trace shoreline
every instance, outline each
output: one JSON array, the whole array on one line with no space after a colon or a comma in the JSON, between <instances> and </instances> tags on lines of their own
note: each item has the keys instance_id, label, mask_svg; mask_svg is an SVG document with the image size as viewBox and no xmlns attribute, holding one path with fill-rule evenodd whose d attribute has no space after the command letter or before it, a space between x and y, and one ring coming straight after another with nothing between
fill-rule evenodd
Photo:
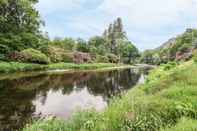
<instances>
[{"instance_id":1,"label":"shoreline","mask_svg":"<svg viewBox=\"0 0 197 131\"><path fill-rule=\"evenodd\" d=\"M38 65L41 66L49 66L45 69L41 68L37 70L33 70L21 71L22 70L12 72L12 70L11 70L7 72L0 72L0 80L9 79L15 79L25 77L36 76L44 74L56 74L69 73L86 72L100 72L116 70L122 69L137 68L137 66L129 65L117 64L107 63L103 63L85 64L79 64L81 65L70 63L58 63L54 65L56 65L63 64L64 66L71 65L75 65L72 67L70 66L66 68L67 67L63 68L63 66L60 68L59 68L53 65ZM34 64L28 64L28 66L34 66ZM0 63L0 69L1 67L1 61ZM53 66L53 68L50 68L50 66ZM83 67L84 65L84 68L79 68L81 67ZM25 64L23 63L18 63L21 64ZM4 63L6 63L5 61ZM78 68L76 68L77 66ZM7 70L9 70L8 68ZM98 66L95 66L96 65Z\"/></svg>"}]
</instances>

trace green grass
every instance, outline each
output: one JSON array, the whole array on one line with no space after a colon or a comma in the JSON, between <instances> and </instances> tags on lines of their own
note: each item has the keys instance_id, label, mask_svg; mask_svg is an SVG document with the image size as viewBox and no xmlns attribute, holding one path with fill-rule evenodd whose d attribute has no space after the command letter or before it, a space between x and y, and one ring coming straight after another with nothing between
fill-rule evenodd
<instances>
[{"instance_id":1,"label":"green grass","mask_svg":"<svg viewBox=\"0 0 197 131\"><path fill-rule=\"evenodd\" d=\"M20 63L16 62L0 62L0 73L5 73L20 72L33 71L42 70L46 70L47 67L43 65L35 64Z\"/></svg>"},{"instance_id":2,"label":"green grass","mask_svg":"<svg viewBox=\"0 0 197 131\"><path fill-rule=\"evenodd\" d=\"M13 62L1 62L0 60L0 73L8 73L19 72L36 71L54 70L59 69L66 69L83 70L90 70L106 68L113 67L121 66L121 65L109 63L96 63L82 64L66 63L48 64L50 65L34 64L23 63Z\"/></svg>"},{"instance_id":3,"label":"green grass","mask_svg":"<svg viewBox=\"0 0 197 131\"><path fill-rule=\"evenodd\" d=\"M98 69L102 68L113 67L118 66L117 64L107 63L94 63L82 64L66 63L59 63L57 64L50 64L48 67L48 69L52 70L55 69L78 69L85 70Z\"/></svg>"},{"instance_id":4,"label":"green grass","mask_svg":"<svg viewBox=\"0 0 197 131\"><path fill-rule=\"evenodd\" d=\"M132 89L121 98L115 98L104 112L99 113L93 110L89 111L75 113L70 119L64 122L64 121L56 119L52 120L44 120L38 121L34 123L30 126L22 130L25 131L36 131L40 130L55 131L132 131L175 131L196 131L197 111L197 64L191 61L189 62L183 63L180 65L167 70L162 66L157 69L153 70L150 74L145 84Z\"/></svg>"},{"instance_id":5,"label":"green grass","mask_svg":"<svg viewBox=\"0 0 197 131\"><path fill-rule=\"evenodd\" d=\"M188 118L190 119L186 118L182 118L176 125L170 128L162 129L160 130L163 131L197 131L197 120L195 120Z\"/></svg>"}]
</instances>

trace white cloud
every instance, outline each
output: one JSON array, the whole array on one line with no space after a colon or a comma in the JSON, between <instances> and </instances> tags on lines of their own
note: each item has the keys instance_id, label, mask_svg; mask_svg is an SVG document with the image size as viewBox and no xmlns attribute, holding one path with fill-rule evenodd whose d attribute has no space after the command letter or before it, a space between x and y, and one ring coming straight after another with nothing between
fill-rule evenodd
<instances>
[{"instance_id":1,"label":"white cloud","mask_svg":"<svg viewBox=\"0 0 197 131\"><path fill-rule=\"evenodd\" d=\"M127 20L130 25L135 26L139 26L139 28L146 28L154 26L162 26L167 24L171 24L179 22L183 13L188 12L191 10L196 11L191 15L196 15L197 9L197 1L195 0L120 0L105 0L101 6L100 7L101 11L102 10L106 13L112 16L122 16Z\"/></svg>"},{"instance_id":2,"label":"white cloud","mask_svg":"<svg viewBox=\"0 0 197 131\"><path fill-rule=\"evenodd\" d=\"M58 1L50 0L41 0L37 6L41 13L44 17L47 25L46 29L50 29L49 33L52 36L62 35L61 36L72 34L68 36L78 37L82 37L86 38L90 37L94 35L99 35L105 29L107 25L111 22L117 17L122 17L125 28L129 37L132 41L136 42L136 45L142 49L146 49L151 47L155 47L174 35L181 33L180 31L186 30L183 28L192 27L197 27L197 0L56 0ZM51 22L51 19L55 19L55 22ZM91 5L94 3L97 5ZM92 6L92 8L89 7Z\"/></svg>"},{"instance_id":3,"label":"white cloud","mask_svg":"<svg viewBox=\"0 0 197 131\"><path fill-rule=\"evenodd\" d=\"M73 11L77 8L81 8L80 7L83 3L87 1L88 0L40 0L38 4L37 3L37 7L41 12L42 14L47 15L54 12L63 11Z\"/></svg>"}]
</instances>

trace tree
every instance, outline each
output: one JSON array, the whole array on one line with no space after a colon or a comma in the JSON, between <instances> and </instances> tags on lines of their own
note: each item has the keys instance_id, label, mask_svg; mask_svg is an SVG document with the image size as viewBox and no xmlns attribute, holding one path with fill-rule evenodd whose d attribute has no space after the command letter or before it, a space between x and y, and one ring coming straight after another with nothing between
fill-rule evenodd
<instances>
[{"instance_id":1,"label":"tree","mask_svg":"<svg viewBox=\"0 0 197 131\"><path fill-rule=\"evenodd\" d=\"M76 42L74 39L70 38L66 38L62 39L57 37L52 41L51 40L50 45L60 47L58 48L62 48L68 51L74 51L75 50Z\"/></svg>"},{"instance_id":2,"label":"tree","mask_svg":"<svg viewBox=\"0 0 197 131\"><path fill-rule=\"evenodd\" d=\"M107 47L107 43L106 39L103 39L105 38L98 36L97 36L90 38L90 39L88 43L90 50L91 53L94 54L104 55L109 52L110 52Z\"/></svg>"},{"instance_id":3,"label":"tree","mask_svg":"<svg viewBox=\"0 0 197 131\"><path fill-rule=\"evenodd\" d=\"M39 46L40 38L40 33L39 28L41 23L40 17L38 12L35 8L34 5L39 1L35 0L1 0L0 3L0 43L1 45L5 45L11 49L12 50L22 50L29 47L36 48Z\"/></svg>"},{"instance_id":4,"label":"tree","mask_svg":"<svg viewBox=\"0 0 197 131\"><path fill-rule=\"evenodd\" d=\"M153 56L154 52L150 50L145 50L147 51L144 51L140 59L140 62L148 64L154 64L154 60Z\"/></svg>"},{"instance_id":5,"label":"tree","mask_svg":"<svg viewBox=\"0 0 197 131\"><path fill-rule=\"evenodd\" d=\"M118 41L123 40L127 40L126 33L125 33L123 28L122 19L120 18L116 18L118 19L114 21L113 24L110 24L107 30L104 31L103 36L106 40L108 43L110 50L111 48L111 53L118 55L117 51L118 49L117 50L118 46Z\"/></svg>"},{"instance_id":6,"label":"tree","mask_svg":"<svg viewBox=\"0 0 197 131\"><path fill-rule=\"evenodd\" d=\"M137 48L129 41L119 41L118 50L119 57L121 58L122 62L127 63L135 62L133 61L139 56L139 52Z\"/></svg>"},{"instance_id":7,"label":"tree","mask_svg":"<svg viewBox=\"0 0 197 131\"><path fill-rule=\"evenodd\" d=\"M77 40L77 51L88 53L89 51L89 47L86 41L80 38Z\"/></svg>"},{"instance_id":8,"label":"tree","mask_svg":"<svg viewBox=\"0 0 197 131\"><path fill-rule=\"evenodd\" d=\"M13 33L24 32L35 33L39 32L39 27L41 22L40 17L38 12L35 8L34 5L39 1L35 0L1 0L0 5L0 33Z\"/></svg>"}]
</instances>

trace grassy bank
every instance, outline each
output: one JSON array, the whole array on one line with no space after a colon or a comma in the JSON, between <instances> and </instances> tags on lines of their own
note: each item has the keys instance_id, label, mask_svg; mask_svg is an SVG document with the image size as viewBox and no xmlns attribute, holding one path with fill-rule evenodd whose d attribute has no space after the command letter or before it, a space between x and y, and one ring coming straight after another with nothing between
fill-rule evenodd
<instances>
[{"instance_id":1,"label":"grassy bank","mask_svg":"<svg viewBox=\"0 0 197 131\"><path fill-rule=\"evenodd\" d=\"M22 130L25 131L36 131L40 130L55 131L118 131L183 131L196 131L197 129L196 125L197 121L197 77L197 64L191 61L177 66L162 66L152 71L149 76L145 84L135 88L130 91L121 98L114 99L107 109L103 112L99 113L93 110L89 111L84 111L75 113L72 118L65 122L61 120L56 119L52 120L44 120L38 121L34 123L30 126Z\"/></svg>"},{"instance_id":2,"label":"grassy bank","mask_svg":"<svg viewBox=\"0 0 197 131\"><path fill-rule=\"evenodd\" d=\"M66 63L48 64L50 65L34 64L23 63L13 62L0 62L0 73L6 73L21 72L34 71L38 71L55 70L68 69L85 70L90 70L106 68L113 67L122 66L120 65L109 63L96 63L82 64Z\"/></svg>"}]
</instances>

